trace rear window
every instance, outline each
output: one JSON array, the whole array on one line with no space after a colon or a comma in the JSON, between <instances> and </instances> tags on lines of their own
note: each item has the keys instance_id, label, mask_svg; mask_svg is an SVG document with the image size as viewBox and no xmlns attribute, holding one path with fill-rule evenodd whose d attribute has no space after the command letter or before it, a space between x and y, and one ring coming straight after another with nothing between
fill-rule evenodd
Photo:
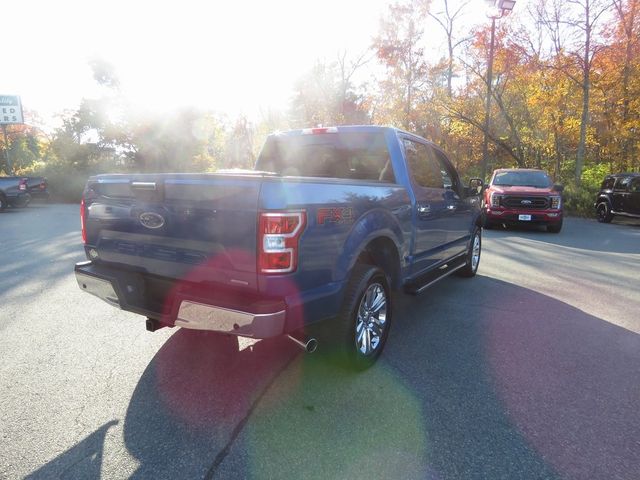
<instances>
[{"instance_id":1,"label":"rear window","mask_svg":"<svg viewBox=\"0 0 640 480\"><path fill-rule=\"evenodd\" d=\"M551 181L547 175L541 171L504 171L502 172L497 172L494 177L492 183L493 185L508 186L525 186L537 188L547 188L551 186Z\"/></svg>"},{"instance_id":2,"label":"rear window","mask_svg":"<svg viewBox=\"0 0 640 480\"><path fill-rule=\"evenodd\" d=\"M273 172L285 176L298 176L352 179L387 182L395 182L389 154L383 132L369 133L348 133L344 132L287 136L272 136L268 138L256 164L256 170Z\"/></svg>"}]
</instances>

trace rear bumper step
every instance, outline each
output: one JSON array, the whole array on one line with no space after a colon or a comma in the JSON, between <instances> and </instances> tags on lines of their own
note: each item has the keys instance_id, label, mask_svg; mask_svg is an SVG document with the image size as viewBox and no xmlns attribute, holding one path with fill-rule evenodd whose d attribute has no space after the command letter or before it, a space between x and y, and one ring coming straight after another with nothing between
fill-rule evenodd
<instances>
[{"instance_id":1,"label":"rear bumper step","mask_svg":"<svg viewBox=\"0 0 640 480\"><path fill-rule=\"evenodd\" d=\"M173 313L165 314L136 305L128 301L127 297L121 292L135 290L136 278L129 279L120 272L119 277L110 275L108 270L103 271L94 264L89 261L76 264L75 269L76 279L80 288L85 291L118 308L143 315L170 326L177 326L189 329L214 331L223 333L256 338L268 338L282 335L285 329L286 315L286 310L282 308L272 312L255 313L241 309L234 309L205 303L200 299L195 299L184 296L176 296L174 303Z\"/></svg>"},{"instance_id":2,"label":"rear bumper step","mask_svg":"<svg viewBox=\"0 0 640 480\"><path fill-rule=\"evenodd\" d=\"M198 330L208 330L258 338L267 338L283 333L286 315L285 310L264 314L258 314L223 308L182 299L174 326Z\"/></svg>"}]
</instances>

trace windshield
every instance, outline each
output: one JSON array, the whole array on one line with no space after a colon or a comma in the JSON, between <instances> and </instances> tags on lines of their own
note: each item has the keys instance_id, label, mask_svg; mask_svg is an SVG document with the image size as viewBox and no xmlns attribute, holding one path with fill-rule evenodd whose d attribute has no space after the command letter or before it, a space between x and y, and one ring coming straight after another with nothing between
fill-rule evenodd
<instances>
[{"instance_id":1,"label":"windshield","mask_svg":"<svg viewBox=\"0 0 640 480\"><path fill-rule=\"evenodd\" d=\"M508 186L525 186L537 188L546 188L550 187L552 183L547 174L541 171L504 171L495 173L492 183L493 185Z\"/></svg>"}]
</instances>

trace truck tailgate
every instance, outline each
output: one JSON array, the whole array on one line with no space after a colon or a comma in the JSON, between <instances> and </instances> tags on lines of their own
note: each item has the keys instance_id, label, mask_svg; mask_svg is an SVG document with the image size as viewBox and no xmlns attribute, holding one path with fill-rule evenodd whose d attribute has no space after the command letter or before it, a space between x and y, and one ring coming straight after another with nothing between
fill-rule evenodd
<instances>
[{"instance_id":1,"label":"truck tailgate","mask_svg":"<svg viewBox=\"0 0 640 480\"><path fill-rule=\"evenodd\" d=\"M197 283L216 282L244 290L256 290L256 239L258 198L261 185L261 175L187 174L156 174L152 175L111 175L92 177L85 192L87 248L95 248L100 263L117 264L125 268L172 280Z\"/></svg>"}]
</instances>

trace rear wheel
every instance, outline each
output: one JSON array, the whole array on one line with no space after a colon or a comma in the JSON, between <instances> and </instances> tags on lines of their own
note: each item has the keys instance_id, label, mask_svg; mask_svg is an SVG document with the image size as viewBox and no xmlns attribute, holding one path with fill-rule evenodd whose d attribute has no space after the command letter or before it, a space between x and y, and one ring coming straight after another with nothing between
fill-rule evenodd
<instances>
[{"instance_id":1,"label":"rear wheel","mask_svg":"<svg viewBox=\"0 0 640 480\"><path fill-rule=\"evenodd\" d=\"M340 363L350 369L363 370L373 365L379 357L386 343L391 321L391 301L389 285L386 276L382 270L375 266L364 264L358 264L354 268L351 278L347 287L345 297L337 322L334 341Z\"/></svg>"},{"instance_id":2,"label":"rear wheel","mask_svg":"<svg viewBox=\"0 0 640 480\"><path fill-rule=\"evenodd\" d=\"M19 198L13 205L14 207L19 208L24 208L28 206L30 202L30 197L26 196Z\"/></svg>"},{"instance_id":3,"label":"rear wheel","mask_svg":"<svg viewBox=\"0 0 640 480\"><path fill-rule=\"evenodd\" d=\"M611 209L608 202L600 202L596 208L596 212L598 221L602 223L610 223L614 216L611 212Z\"/></svg>"}]
</instances>

